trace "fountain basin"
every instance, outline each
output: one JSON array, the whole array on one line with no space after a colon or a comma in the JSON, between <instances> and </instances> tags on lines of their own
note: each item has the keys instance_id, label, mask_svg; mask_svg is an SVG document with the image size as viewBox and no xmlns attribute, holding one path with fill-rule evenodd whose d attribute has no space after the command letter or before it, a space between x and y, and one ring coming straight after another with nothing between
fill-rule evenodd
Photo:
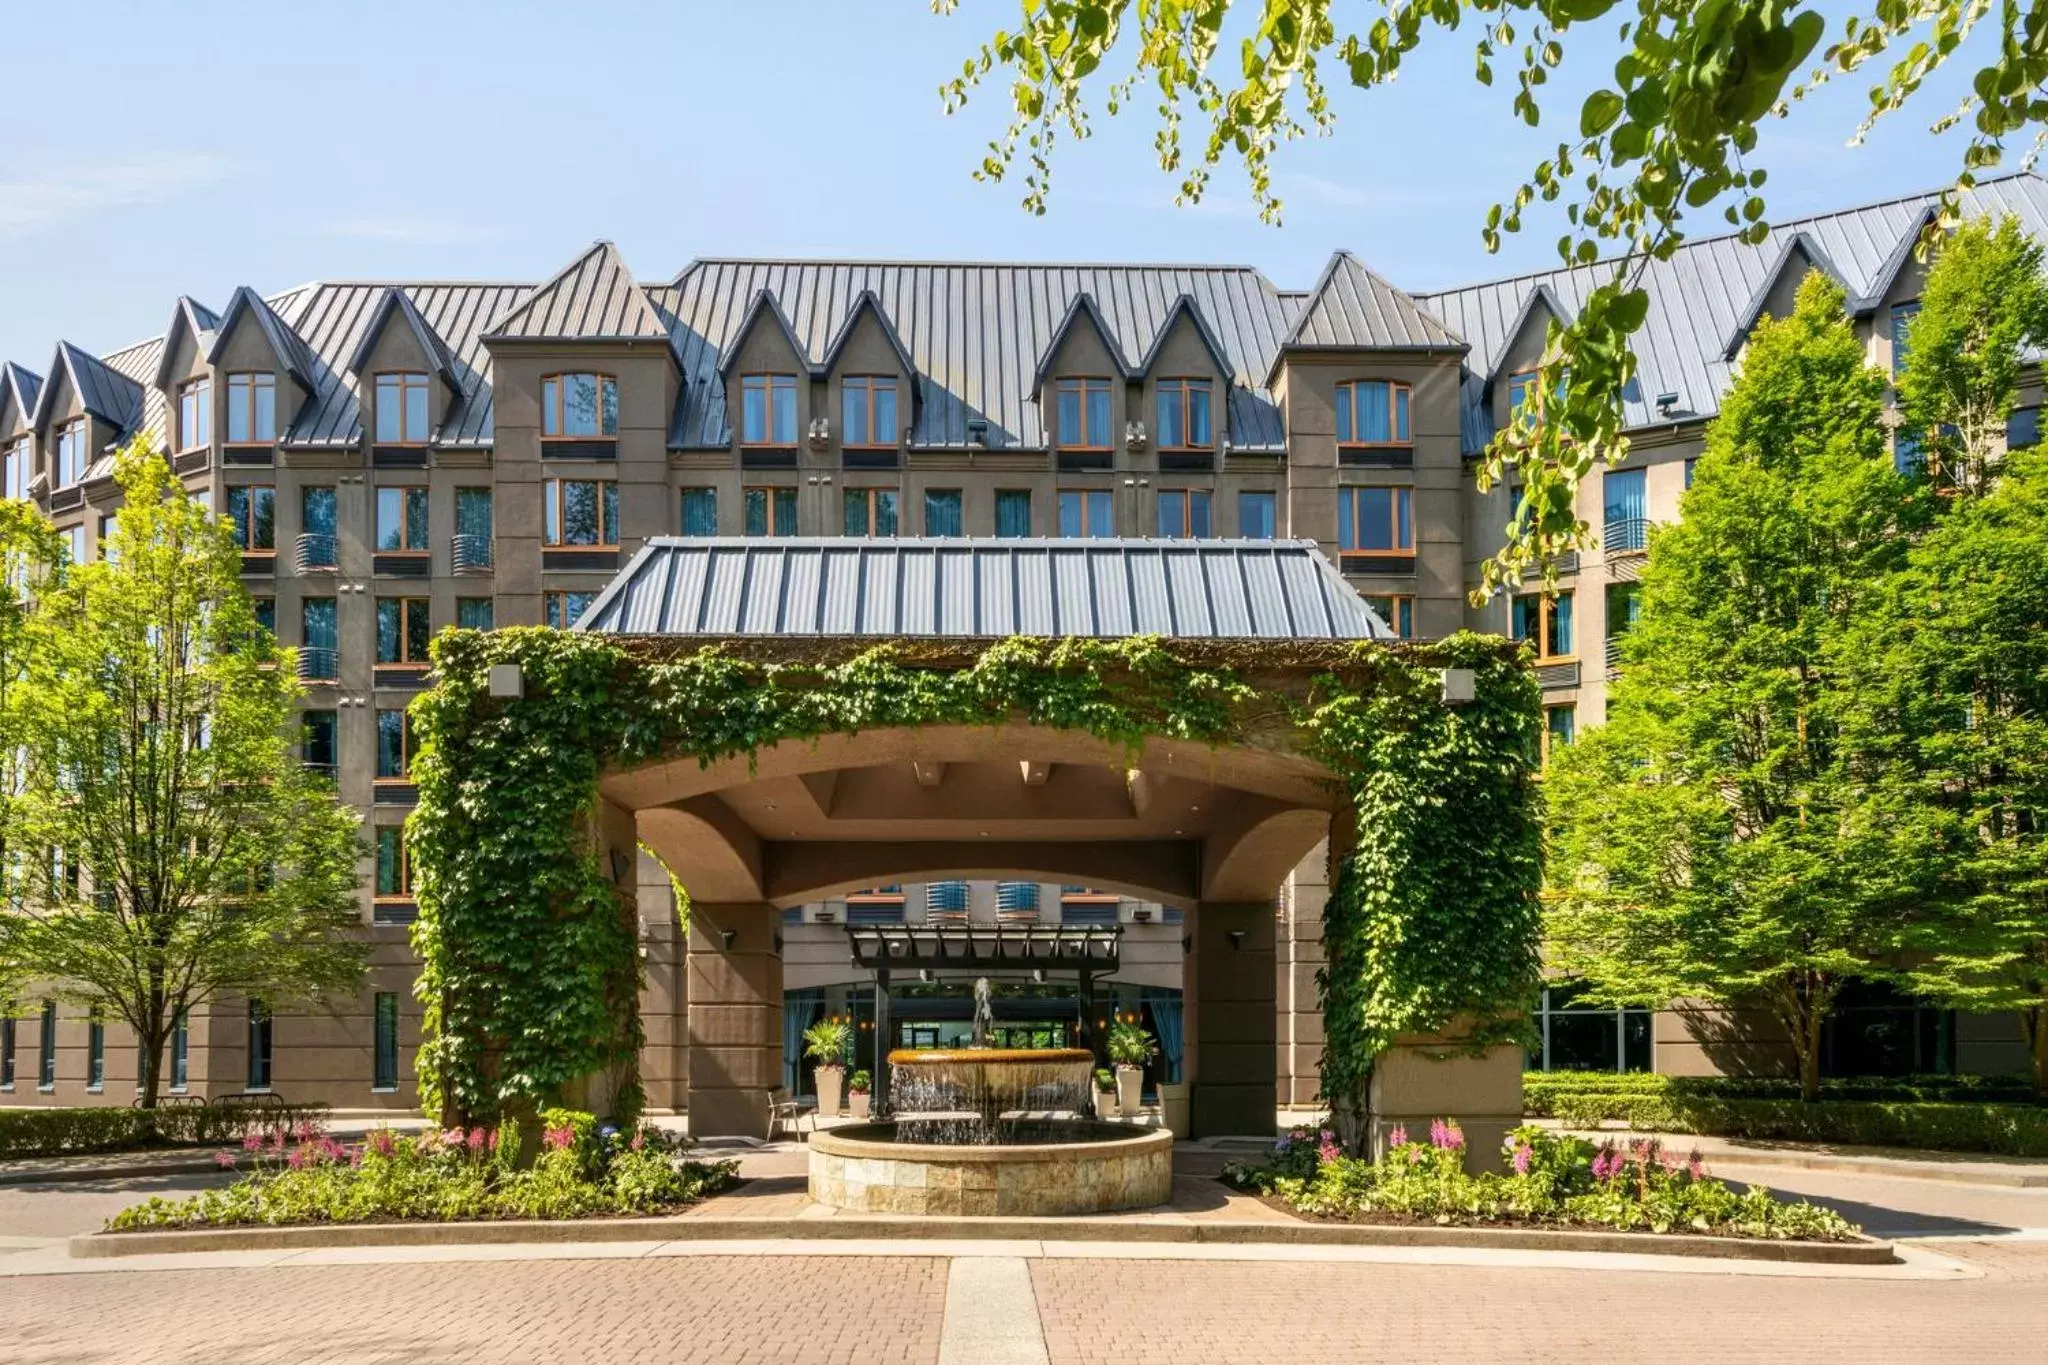
<instances>
[{"instance_id":1,"label":"fountain basin","mask_svg":"<svg viewBox=\"0 0 2048 1365\"><path fill-rule=\"evenodd\" d=\"M848 1211L924 1215L1040 1216L1087 1214L1148 1207L1166 1202L1171 1193L1173 1136L1169 1131L1071 1119L1041 1125L1037 1143L999 1145L931 1144L898 1140L894 1122L842 1127L811 1134L809 1144L809 1195L815 1202Z\"/></svg>"}]
</instances>

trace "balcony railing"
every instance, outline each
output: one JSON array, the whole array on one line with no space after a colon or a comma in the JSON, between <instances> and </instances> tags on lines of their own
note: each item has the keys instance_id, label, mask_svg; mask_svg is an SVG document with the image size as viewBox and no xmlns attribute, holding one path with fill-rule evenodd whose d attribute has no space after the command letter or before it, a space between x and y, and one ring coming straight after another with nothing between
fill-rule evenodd
<instances>
[{"instance_id":1,"label":"balcony railing","mask_svg":"<svg viewBox=\"0 0 2048 1365\"><path fill-rule=\"evenodd\" d=\"M1604 655L1605 667L1610 678L1618 673L1622 660L1622 649L1621 638L1617 635L1611 635L1605 640Z\"/></svg>"},{"instance_id":2,"label":"balcony railing","mask_svg":"<svg viewBox=\"0 0 2048 1365\"><path fill-rule=\"evenodd\" d=\"M1609 554L1643 552L1647 547L1648 532L1651 522L1646 518L1634 517L1608 520L1605 524L1601 546Z\"/></svg>"},{"instance_id":3,"label":"balcony railing","mask_svg":"<svg viewBox=\"0 0 2048 1365\"><path fill-rule=\"evenodd\" d=\"M302 761L302 767L308 775L331 782L338 781L338 765L332 762L322 762L309 759Z\"/></svg>"},{"instance_id":4,"label":"balcony railing","mask_svg":"<svg viewBox=\"0 0 2048 1365\"><path fill-rule=\"evenodd\" d=\"M338 681L338 651L334 649L308 646L299 649L297 655L297 676L302 683Z\"/></svg>"},{"instance_id":5,"label":"balcony railing","mask_svg":"<svg viewBox=\"0 0 2048 1365\"><path fill-rule=\"evenodd\" d=\"M493 541L489 535L457 534L452 539L452 568L454 573L460 575L486 573L493 568Z\"/></svg>"},{"instance_id":6,"label":"balcony railing","mask_svg":"<svg viewBox=\"0 0 2048 1365\"><path fill-rule=\"evenodd\" d=\"M336 536L324 533L303 533L297 537L295 552L295 566L299 573L334 571L338 565Z\"/></svg>"}]
</instances>

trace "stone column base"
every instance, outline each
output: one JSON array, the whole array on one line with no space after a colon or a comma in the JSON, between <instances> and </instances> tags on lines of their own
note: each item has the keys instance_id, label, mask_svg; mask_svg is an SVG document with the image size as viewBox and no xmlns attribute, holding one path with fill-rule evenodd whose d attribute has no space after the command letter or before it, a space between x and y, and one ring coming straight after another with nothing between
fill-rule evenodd
<instances>
[{"instance_id":1,"label":"stone column base","mask_svg":"<svg viewBox=\"0 0 2048 1365\"><path fill-rule=\"evenodd\" d=\"M1411 1140L1426 1140L1433 1120L1455 1119L1465 1134L1468 1170L1479 1171L1504 1169L1502 1146L1507 1131L1522 1124L1522 1048L1513 1045L1493 1046L1474 1056L1457 1050L1455 1041L1438 1038L1403 1040L1376 1059L1371 1085L1368 1151L1376 1159L1389 1148L1388 1135L1396 1126L1405 1128Z\"/></svg>"}]
</instances>

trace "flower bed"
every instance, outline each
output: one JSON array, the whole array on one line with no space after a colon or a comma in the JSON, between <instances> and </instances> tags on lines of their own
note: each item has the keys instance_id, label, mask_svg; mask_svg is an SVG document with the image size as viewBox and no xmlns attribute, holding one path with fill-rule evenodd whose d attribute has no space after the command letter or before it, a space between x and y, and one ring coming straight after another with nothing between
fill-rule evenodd
<instances>
[{"instance_id":1,"label":"flower bed","mask_svg":"<svg viewBox=\"0 0 2048 1365\"><path fill-rule=\"evenodd\" d=\"M177 1105L148 1110L124 1107L31 1107L0 1109L0 1160L141 1149L156 1146L232 1142L252 1133L264 1133L325 1120L326 1105L296 1106L217 1103L210 1105Z\"/></svg>"},{"instance_id":2,"label":"flower bed","mask_svg":"<svg viewBox=\"0 0 2048 1365\"><path fill-rule=\"evenodd\" d=\"M1854 1238L1859 1230L1839 1215L1809 1203L1783 1201L1755 1185L1740 1193L1708 1175L1696 1154L1680 1161L1649 1140L1600 1145L1533 1127L1514 1129L1504 1149L1510 1171L1474 1175L1465 1171L1465 1138L1455 1123L1437 1121L1426 1143L1395 1129L1385 1156L1377 1162L1343 1155L1330 1134L1301 1129L1278 1141L1269 1160L1225 1166L1225 1182L1272 1198L1301 1215L1345 1221L1477 1225L1491 1224L1718 1235L1779 1240L1841 1241Z\"/></svg>"},{"instance_id":3,"label":"flower bed","mask_svg":"<svg viewBox=\"0 0 2048 1365\"><path fill-rule=\"evenodd\" d=\"M686 1157L687 1143L647 1126L627 1135L600 1125L588 1114L554 1109L542 1115L543 1133L532 1163L522 1167L516 1158L520 1144L514 1130L454 1129L407 1136L378 1129L359 1144L343 1144L307 1122L287 1134L250 1135L239 1158L224 1152L219 1159L226 1169L248 1169L244 1177L228 1187L177 1200L156 1197L116 1214L106 1225L108 1231L417 1220L557 1219L666 1213L728 1187L738 1178L736 1162L703 1163Z\"/></svg>"}]
</instances>

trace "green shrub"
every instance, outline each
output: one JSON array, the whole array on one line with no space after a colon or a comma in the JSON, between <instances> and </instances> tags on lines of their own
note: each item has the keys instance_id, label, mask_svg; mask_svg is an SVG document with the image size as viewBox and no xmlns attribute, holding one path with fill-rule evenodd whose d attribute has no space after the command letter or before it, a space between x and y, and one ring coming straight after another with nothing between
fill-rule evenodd
<instances>
[{"instance_id":1,"label":"green shrub","mask_svg":"<svg viewBox=\"0 0 2048 1365\"><path fill-rule=\"evenodd\" d=\"M2048 1157L2048 1108L2034 1105L1858 1100L1726 1099L1679 1094L1641 1095L1559 1094L1553 1106L1555 1117L1572 1127L1593 1127L1604 1121L1622 1121L1635 1129L1755 1139L1905 1147L2023 1157Z\"/></svg>"},{"instance_id":2,"label":"green shrub","mask_svg":"<svg viewBox=\"0 0 2048 1365\"><path fill-rule=\"evenodd\" d=\"M1798 1082L1786 1078L1719 1076L1685 1077L1642 1072L1630 1073L1560 1071L1525 1073L1523 1079L1524 1113L1531 1117L1560 1117L1555 1106L1564 1095L1635 1095L1737 1100L1798 1100ZM2036 1102L2026 1078L2015 1076L1926 1075L1895 1078L1835 1078L1821 1081L1821 1099L1901 1102L2030 1104Z\"/></svg>"},{"instance_id":3,"label":"green shrub","mask_svg":"<svg viewBox=\"0 0 2048 1365\"><path fill-rule=\"evenodd\" d=\"M125 1150L153 1145L210 1144L236 1141L252 1133L293 1130L307 1124L325 1124L327 1106L192 1105L145 1111L132 1108L0 1108L0 1160Z\"/></svg>"}]
</instances>

